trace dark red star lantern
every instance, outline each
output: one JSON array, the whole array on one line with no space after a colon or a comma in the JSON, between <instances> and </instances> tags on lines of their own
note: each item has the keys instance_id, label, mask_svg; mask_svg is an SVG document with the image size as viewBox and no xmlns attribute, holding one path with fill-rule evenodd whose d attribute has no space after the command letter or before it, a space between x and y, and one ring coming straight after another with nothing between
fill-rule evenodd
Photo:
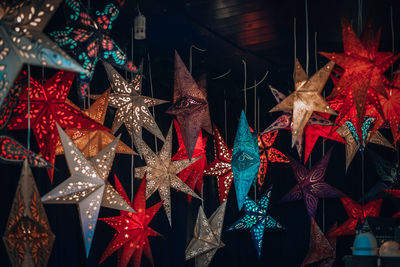
<instances>
[{"instance_id":1,"label":"dark red star lantern","mask_svg":"<svg viewBox=\"0 0 400 267\"><path fill-rule=\"evenodd\" d=\"M195 186L200 193L202 193L203 175L204 169L207 163L205 152L205 148L207 140L207 137L203 137L200 130L195 146L192 158L198 158L197 160L178 174L178 177L189 186L193 191ZM179 146L177 153L172 157L172 160L181 160L188 159L188 155L187 152L182 135L178 122L174 119L174 123L177 135ZM193 196L188 195L189 202Z\"/></svg>"},{"instance_id":2,"label":"dark red star lantern","mask_svg":"<svg viewBox=\"0 0 400 267\"><path fill-rule=\"evenodd\" d=\"M400 120L400 73L396 74L391 83L388 83L387 92L388 98L383 97L379 95L379 100L382 107L385 119L389 123L394 141L395 144L400 138L399 128Z\"/></svg>"},{"instance_id":3,"label":"dark red star lantern","mask_svg":"<svg viewBox=\"0 0 400 267\"><path fill-rule=\"evenodd\" d=\"M107 218L99 218L117 231L112 240L101 257L100 264L104 262L107 258L117 250L119 250L117 267L126 267L131 260L134 267L140 265L143 252L154 267L154 263L148 238L150 236L161 236L160 234L148 226L151 221L163 203L159 202L146 210L146 178L144 177L135 196L134 201L131 203L127 195L117 177L115 175L115 187L117 191L122 197L135 211L135 213L125 211L121 211L119 216Z\"/></svg>"},{"instance_id":4,"label":"dark red star lantern","mask_svg":"<svg viewBox=\"0 0 400 267\"><path fill-rule=\"evenodd\" d=\"M219 198L221 204L226 200L231 186L233 181L233 174L231 165L232 153L232 149L229 149L217 128L216 128L214 124L214 154L215 158L204 170L204 175L216 176L218 180L218 184Z\"/></svg>"},{"instance_id":5,"label":"dark red star lantern","mask_svg":"<svg viewBox=\"0 0 400 267\"><path fill-rule=\"evenodd\" d=\"M380 210L383 199L374 200L369 202L363 206L357 203L349 198L345 197L340 199L347 213L349 218L344 223L334 230L328 233L328 237L348 235L355 235L355 229L359 220L363 223L366 217L375 217L379 216Z\"/></svg>"},{"instance_id":6,"label":"dark red star lantern","mask_svg":"<svg viewBox=\"0 0 400 267\"><path fill-rule=\"evenodd\" d=\"M281 152L275 148L272 147L278 133L278 131L273 131L275 132L271 132L257 135L260 157L260 165L259 170L257 176L257 181L260 186L262 186L266 177L268 162L275 163L273 162L282 163L289 163L289 159Z\"/></svg>"},{"instance_id":7,"label":"dark red star lantern","mask_svg":"<svg viewBox=\"0 0 400 267\"><path fill-rule=\"evenodd\" d=\"M378 94L388 98L384 85L384 73L393 63L397 59L399 55L394 55L390 52L378 52L380 36L380 30L375 37L371 24L364 31L359 39L346 19L342 19L342 28L344 53L331 53L321 52L321 54L328 58L345 70L343 74L329 97L331 99L336 97L345 96L343 106L339 113L346 114L354 104L357 112L357 131L361 137L361 126L366 112L365 103L370 102L383 117L383 111L379 101Z\"/></svg>"},{"instance_id":8,"label":"dark red star lantern","mask_svg":"<svg viewBox=\"0 0 400 267\"><path fill-rule=\"evenodd\" d=\"M400 198L400 189L386 189L384 190L397 198ZM399 211L392 216L394 218L400 218L400 211Z\"/></svg>"},{"instance_id":9,"label":"dark red star lantern","mask_svg":"<svg viewBox=\"0 0 400 267\"><path fill-rule=\"evenodd\" d=\"M30 99L30 109L31 127L36 138L38 145L45 160L54 166L55 160L55 151L57 142L59 137L56 126L56 121L62 128L93 129L108 131L110 130L91 119L78 110L66 103L67 97L75 75L73 72L59 71L43 84L31 78ZM27 129L28 125L28 99L27 88L25 87L22 93L18 104L14 110L14 114L9 123L8 128L12 130ZM47 169L51 182L53 178L54 169Z\"/></svg>"}]
</instances>

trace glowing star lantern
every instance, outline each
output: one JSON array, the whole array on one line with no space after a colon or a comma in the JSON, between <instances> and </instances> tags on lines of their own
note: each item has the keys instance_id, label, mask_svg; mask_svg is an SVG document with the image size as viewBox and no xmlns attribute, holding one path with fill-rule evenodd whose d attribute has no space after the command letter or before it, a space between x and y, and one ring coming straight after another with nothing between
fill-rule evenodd
<instances>
[{"instance_id":1,"label":"glowing star lantern","mask_svg":"<svg viewBox=\"0 0 400 267\"><path fill-rule=\"evenodd\" d=\"M328 113L336 116L336 112L330 108L328 104L321 95L324 86L328 79L334 65L332 61L328 63L310 78L307 75L296 58L295 75L295 91L274 107L270 112L279 111L292 111L292 148L294 145L297 137L302 135L304 128L314 112Z\"/></svg>"},{"instance_id":2,"label":"glowing star lantern","mask_svg":"<svg viewBox=\"0 0 400 267\"><path fill-rule=\"evenodd\" d=\"M311 217L310 239L309 244L309 250L306 256L301 265L301 267L309 265L315 263L319 263L324 260L334 257L335 253L335 249L331 245L331 244L322 232L315 220L315 219Z\"/></svg>"},{"instance_id":3,"label":"glowing star lantern","mask_svg":"<svg viewBox=\"0 0 400 267\"><path fill-rule=\"evenodd\" d=\"M54 166L56 153L55 153L58 137L56 123L63 127L82 129L103 130L107 131L108 129L92 120L81 112L67 103L67 97L74 78L74 73L61 71L54 75L43 84L31 78L30 103L30 109L31 127L36 138L38 145L45 160ZM14 110L14 114L7 127L11 130L27 129L28 125L27 113L28 111L28 95L26 87L22 93L18 105ZM48 169L49 177L52 182L54 169Z\"/></svg>"},{"instance_id":4,"label":"glowing star lantern","mask_svg":"<svg viewBox=\"0 0 400 267\"><path fill-rule=\"evenodd\" d=\"M380 103L382 107L384 116L387 122L389 123L394 141L395 144L400 138L399 128L400 122L400 73L397 73L390 84L387 93L388 97L379 96Z\"/></svg>"},{"instance_id":5,"label":"glowing star lantern","mask_svg":"<svg viewBox=\"0 0 400 267\"><path fill-rule=\"evenodd\" d=\"M395 189L400 188L400 169L398 165L394 163L387 161L380 156L376 153L370 150L370 154L373 161L374 161L377 173L380 179L374 186L372 186L362 200L367 201L372 199L385 197L388 194L385 194L384 190L389 189Z\"/></svg>"},{"instance_id":6,"label":"glowing star lantern","mask_svg":"<svg viewBox=\"0 0 400 267\"><path fill-rule=\"evenodd\" d=\"M39 266L46 267L50 256L55 237L51 230L43 205L40 200L40 196L33 176L28 164L27 160L25 160L22 169L20 178L4 234L3 239L9 258L13 266Z\"/></svg>"},{"instance_id":7,"label":"glowing star lantern","mask_svg":"<svg viewBox=\"0 0 400 267\"><path fill-rule=\"evenodd\" d=\"M260 186L262 186L266 177L268 162L288 163L289 159L280 151L272 147L278 133L278 131L262 134L257 134L260 157L260 165L259 170L257 176L257 181Z\"/></svg>"},{"instance_id":8,"label":"glowing star lantern","mask_svg":"<svg viewBox=\"0 0 400 267\"><path fill-rule=\"evenodd\" d=\"M173 105L165 112L172 115L176 115L182 134L183 139L189 159L191 159L195 148L197 138L201 129L202 128L210 134L212 134L212 127L207 99L206 89L196 83L189 72L176 51L175 52L175 65L174 90Z\"/></svg>"},{"instance_id":9,"label":"glowing star lantern","mask_svg":"<svg viewBox=\"0 0 400 267\"><path fill-rule=\"evenodd\" d=\"M147 178L146 194L146 198L149 198L154 192L158 191L164 207L168 220L171 226L171 206L170 189L171 187L177 190L195 197L201 198L176 175L191 164L195 162L196 158L191 161L187 159L171 161L172 145L172 123L166 139L166 140L160 152L156 154L141 140L141 144L144 158L147 166L141 167L135 169L135 177L141 179L142 179L145 173Z\"/></svg>"},{"instance_id":10,"label":"glowing star lantern","mask_svg":"<svg viewBox=\"0 0 400 267\"><path fill-rule=\"evenodd\" d=\"M358 135L355 127L352 122L348 121L340 127L339 127L337 131L346 141L346 147L345 145L346 153L346 172L348 168L358 150L363 152L364 148L368 143L372 143L384 146L390 148L394 149L390 142L378 131L371 135L371 132L369 132L370 127L374 119L366 117L363 124L362 129L362 138L360 139Z\"/></svg>"},{"instance_id":11,"label":"glowing star lantern","mask_svg":"<svg viewBox=\"0 0 400 267\"><path fill-rule=\"evenodd\" d=\"M161 206L162 203L160 202L151 207L146 210L146 179L144 178L140 185L133 202L131 203L117 177L115 175L115 186L117 191L121 196L136 212L121 211L120 216L105 218L99 218L99 220L103 221L116 230L116 233L104 252L100 260L100 264L104 262L108 257L116 251L119 250L117 267L126 267L131 260L133 266L140 266L142 254L144 253L154 267L154 263L148 238L150 236L159 236L161 235L147 225L151 222L151 221Z\"/></svg>"},{"instance_id":12,"label":"glowing star lantern","mask_svg":"<svg viewBox=\"0 0 400 267\"><path fill-rule=\"evenodd\" d=\"M397 198L400 198L400 190L398 189L386 189L384 190ZM397 213L392 216L394 218L400 218L400 211L397 212Z\"/></svg>"},{"instance_id":13,"label":"glowing star lantern","mask_svg":"<svg viewBox=\"0 0 400 267\"><path fill-rule=\"evenodd\" d=\"M0 6L0 84L0 106L2 106L3 102L19 73L24 63L33 65L50 67L78 72L85 70L65 53L44 34L42 32L49 20L60 4L61 0L32 0L30 1L1 1Z\"/></svg>"},{"instance_id":14,"label":"glowing star lantern","mask_svg":"<svg viewBox=\"0 0 400 267\"><path fill-rule=\"evenodd\" d=\"M346 19L342 19L342 28L344 53L331 53L321 52L321 54L328 58L344 69L344 72L331 94L329 98L344 96L344 104L340 113L339 118L347 113L354 104L357 111L357 120L356 131L360 134L361 130L361 126L366 112L365 105L369 101L382 115L382 108L377 95L388 97L384 87L384 73L393 63L398 57L389 52L378 52L380 36L380 30L376 36L373 33L372 25L368 25L359 39Z\"/></svg>"},{"instance_id":15,"label":"glowing star lantern","mask_svg":"<svg viewBox=\"0 0 400 267\"><path fill-rule=\"evenodd\" d=\"M202 136L202 132L200 130L199 134L194 151L192 156L195 158L199 158L195 162L185 169L181 171L178 175L179 178L189 186L193 191L195 186L200 193L202 193L203 175L204 169L207 163L205 149L207 138ZM188 159L187 152L183 140L179 125L175 119L174 123L178 139L179 147L177 152L172 158L172 160L179 160ZM189 201L191 200L191 196L188 194Z\"/></svg>"},{"instance_id":16,"label":"glowing star lantern","mask_svg":"<svg viewBox=\"0 0 400 267\"><path fill-rule=\"evenodd\" d=\"M318 138L321 137L340 142L344 143L345 142L342 137L336 132L337 126L329 120L320 115L313 113L304 128L304 132L305 138L303 143L303 135L298 136L295 142L296 147L299 157L301 157L303 149L303 144L304 142L304 164L308 159ZM292 114L290 110L290 112L286 112L275 120L269 127L264 130L263 134L269 133L275 131L283 129L292 129ZM286 96L271 86L269 86L271 91L275 98L279 104Z\"/></svg>"},{"instance_id":17,"label":"glowing star lantern","mask_svg":"<svg viewBox=\"0 0 400 267\"><path fill-rule=\"evenodd\" d=\"M231 164L232 154L232 150L228 148L228 147L217 128L214 126L214 161L209 164L204 170L204 175L217 176L218 182L219 200L221 205L227 198L229 191L233 181L233 173Z\"/></svg>"},{"instance_id":18,"label":"glowing star lantern","mask_svg":"<svg viewBox=\"0 0 400 267\"><path fill-rule=\"evenodd\" d=\"M14 139L8 136L2 135L0 137L0 159L6 162L18 163L22 163L24 160L28 160L29 165L32 167L49 168L53 168L53 166L46 161L41 157L35 153L26 149L24 146Z\"/></svg>"},{"instance_id":19,"label":"glowing star lantern","mask_svg":"<svg viewBox=\"0 0 400 267\"><path fill-rule=\"evenodd\" d=\"M319 198L329 198L342 197L345 195L339 191L326 183L324 180L326 171L332 151L332 148L322 159L309 170L305 169L307 168L292 158L290 158L290 163L298 184L293 188L282 198L281 202L286 202L295 201L303 199L307 208L307 212L311 217L315 217Z\"/></svg>"},{"instance_id":20,"label":"glowing star lantern","mask_svg":"<svg viewBox=\"0 0 400 267\"><path fill-rule=\"evenodd\" d=\"M235 138L231 163L233 172L234 182L239 211L241 209L248 193L256 177L260 166L260 158L257 137L255 134L251 133L244 111L242 111L237 130Z\"/></svg>"},{"instance_id":21,"label":"glowing star lantern","mask_svg":"<svg viewBox=\"0 0 400 267\"><path fill-rule=\"evenodd\" d=\"M194 231L193 237L186 249L186 260L193 258L195 258L195 266L202 266L206 267L209 265L218 249L222 248L224 244L221 240L221 236L225 214L226 204L225 200L211 216L208 220L201 206L199 209Z\"/></svg>"},{"instance_id":22,"label":"glowing star lantern","mask_svg":"<svg viewBox=\"0 0 400 267\"><path fill-rule=\"evenodd\" d=\"M42 201L47 204L77 204L79 208L79 212L86 252L86 256L88 257L93 239L99 211L101 206L130 212L134 211L120 195L119 195L108 181L108 176L113 163L119 139L118 137L95 156L87 160L84 156L58 124L57 125L59 135L64 148L67 163L71 176L48 193L42 197Z\"/></svg>"},{"instance_id":23,"label":"glowing star lantern","mask_svg":"<svg viewBox=\"0 0 400 267\"><path fill-rule=\"evenodd\" d=\"M96 10L94 18L90 17L84 6L78 0L65 0L65 8L67 15L67 25L63 31L55 31L50 34L59 46L66 49L71 52L74 56L82 65L86 72L81 72L78 77L79 85L78 94L82 102L89 88L89 84L91 80L97 63L99 59L110 63L117 67L121 68L128 71L138 71L132 62L128 61L127 57L110 36L110 32L112 28L112 24L117 18L119 14L119 8L123 5L125 1L118 1L118 5L110 3L105 6L103 11Z\"/></svg>"},{"instance_id":24,"label":"glowing star lantern","mask_svg":"<svg viewBox=\"0 0 400 267\"><path fill-rule=\"evenodd\" d=\"M341 201L346 211L349 218L344 223L334 230L328 233L328 237L336 236L351 235L355 235L355 229L359 220L363 223L366 217L375 217L379 216L380 211L382 202L382 199L374 200L369 202L363 206L362 206L349 198L341 198Z\"/></svg>"},{"instance_id":25,"label":"glowing star lantern","mask_svg":"<svg viewBox=\"0 0 400 267\"><path fill-rule=\"evenodd\" d=\"M103 149L115 139L115 136L108 131L101 130L77 129L67 127L65 131L85 157L92 157L99 153ZM109 98L109 90L108 90L100 96L90 107L88 110L85 110L82 112L93 120L102 125L104 124ZM136 153L129 147L121 141L119 141L116 151L117 154L126 154L135 155ZM56 155L60 155L64 154L64 150L60 140L58 140L56 148ZM79 110L73 103L68 100L66 102L70 105L75 107Z\"/></svg>"},{"instance_id":26,"label":"glowing star lantern","mask_svg":"<svg viewBox=\"0 0 400 267\"><path fill-rule=\"evenodd\" d=\"M125 124L126 128L133 139L136 148L140 156L142 156L142 149L140 145L142 138L142 126L158 138L163 141L165 140L162 134L148 108L168 102L166 101L144 96L141 95L141 88L142 78L138 73L132 83L128 83L110 64L104 63L108 78L110 82L113 92L110 96L109 101L109 105L117 109L112 127L112 132L114 133L119 129L122 124Z\"/></svg>"},{"instance_id":27,"label":"glowing star lantern","mask_svg":"<svg viewBox=\"0 0 400 267\"><path fill-rule=\"evenodd\" d=\"M265 229L285 229L282 225L270 216L266 214L268 209L272 188L271 186L264 194L257 203L248 197L247 196L244 205L244 209L245 215L234 223L227 231L236 230L249 229L251 233L255 248L256 248L258 256L259 258L261 255L263 237Z\"/></svg>"}]
</instances>

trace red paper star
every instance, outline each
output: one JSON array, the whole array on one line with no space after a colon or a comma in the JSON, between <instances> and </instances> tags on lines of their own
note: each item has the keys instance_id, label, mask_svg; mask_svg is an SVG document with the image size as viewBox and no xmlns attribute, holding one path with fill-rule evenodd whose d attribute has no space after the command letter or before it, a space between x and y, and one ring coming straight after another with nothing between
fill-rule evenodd
<instances>
[{"instance_id":1,"label":"red paper star","mask_svg":"<svg viewBox=\"0 0 400 267\"><path fill-rule=\"evenodd\" d=\"M260 165L259 170L257 176L257 181L260 186L262 186L266 177L268 162L289 163L289 159L280 151L272 147L278 133L278 131L273 131L275 132L271 132L263 134L257 134L258 139L258 143L260 156Z\"/></svg>"},{"instance_id":2,"label":"red paper star","mask_svg":"<svg viewBox=\"0 0 400 267\"><path fill-rule=\"evenodd\" d=\"M393 79L391 83L387 87L387 92L388 98L385 98L379 95L379 100L382 107L385 119L389 123L391 130L394 142L395 144L400 138L399 128L400 120L400 73L398 73Z\"/></svg>"},{"instance_id":3,"label":"red paper star","mask_svg":"<svg viewBox=\"0 0 400 267\"><path fill-rule=\"evenodd\" d=\"M195 186L200 193L202 193L203 175L204 169L207 162L205 154L205 149L207 138L202 136L202 131L200 131L197 139L192 158L200 158L178 174L178 177L189 186L193 191ZM181 132L178 122L174 119L174 123L178 139L179 147L178 151L172 158L172 160L181 160L188 159L188 155ZM193 196L188 195L189 202Z\"/></svg>"},{"instance_id":4,"label":"red paper star","mask_svg":"<svg viewBox=\"0 0 400 267\"><path fill-rule=\"evenodd\" d=\"M209 164L204 170L204 175L216 176L218 180L218 184L219 198L221 204L226 200L231 186L233 181L233 174L231 165L232 153L232 149L229 149L217 128L214 125L214 153L215 157L214 161Z\"/></svg>"},{"instance_id":5,"label":"red paper star","mask_svg":"<svg viewBox=\"0 0 400 267\"><path fill-rule=\"evenodd\" d=\"M161 206L163 202L160 202L151 207L146 210L146 181L145 176L143 179L132 203L129 200L121 184L115 175L115 187L117 191L122 197L135 211L135 213L125 211L121 211L120 216L98 219L103 221L112 227L117 231L112 240L101 257L100 264L108 257L120 248L118 255L118 267L123 267L127 266L132 257L133 266L140 266L142 254L144 253L154 267L154 263L148 238L148 236L161 236L160 234L148 226L150 222Z\"/></svg>"},{"instance_id":6,"label":"red paper star","mask_svg":"<svg viewBox=\"0 0 400 267\"><path fill-rule=\"evenodd\" d=\"M385 189L385 191L391 194L397 198L400 198L400 189ZM400 211L397 212L397 213L392 216L394 218L400 218Z\"/></svg>"},{"instance_id":7,"label":"red paper star","mask_svg":"<svg viewBox=\"0 0 400 267\"><path fill-rule=\"evenodd\" d=\"M35 136L40 149L43 156L50 164L54 166L55 160L55 151L57 142L59 138L56 126L56 121L62 128L91 129L95 129L108 131L110 130L94 121L75 108L66 103L67 97L75 75L73 72L59 71L43 84L31 78L30 101L30 107L31 127ZM9 123L8 128L12 130L27 129L27 117L28 99L27 88L24 88L17 106L14 111L14 114ZM54 169L47 169L51 182L53 178Z\"/></svg>"},{"instance_id":8,"label":"red paper star","mask_svg":"<svg viewBox=\"0 0 400 267\"><path fill-rule=\"evenodd\" d=\"M366 28L359 39L346 19L342 19L342 28L344 53L329 53L321 52L321 54L332 60L337 64L344 69L344 72L331 94L330 98L345 96L341 113L346 114L354 104L357 111L357 130L360 136L362 122L364 118L366 109L364 105L368 102L372 104L380 114L383 114L381 105L379 102L378 94L388 97L384 87L384 77L383 73L389 68L398 57L389 52L378 52L380 36L380 30L375 37L371 24Z\"/></svg>"},{"instance_id":9,"label":"red paper star","mask_svg":"<svg viewBox=\"0 0 400 267\"><path fill-rule=\"evenodd\" d=\"M383 200L381 199L371 201L366 204L362 206L349 198L341 198L341 201L348 215L349 219L336 229L331 232L327 235L330 237L334 236L353 235L355 234L355 229L359 220L363 223L366 217L375 217L379 216L381 205Z\"/></svg>"}]
</instances>

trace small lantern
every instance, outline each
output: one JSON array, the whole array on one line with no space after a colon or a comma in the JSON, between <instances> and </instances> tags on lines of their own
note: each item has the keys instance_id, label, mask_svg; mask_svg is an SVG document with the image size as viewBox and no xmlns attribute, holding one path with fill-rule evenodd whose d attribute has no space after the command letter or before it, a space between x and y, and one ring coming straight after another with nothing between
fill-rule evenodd
<instances>
[{"instance_id":1,"label":"small lantern","mask_svg":"<svg viewBox=\"0 0 400 267\"><path fill-rule=\"evenodd\" d=\"M134 38L137 40L142 40L146 38L146 17L140 13L140 10L139 13L135 18L134 21Z\"/></svg>"}]
</instances>

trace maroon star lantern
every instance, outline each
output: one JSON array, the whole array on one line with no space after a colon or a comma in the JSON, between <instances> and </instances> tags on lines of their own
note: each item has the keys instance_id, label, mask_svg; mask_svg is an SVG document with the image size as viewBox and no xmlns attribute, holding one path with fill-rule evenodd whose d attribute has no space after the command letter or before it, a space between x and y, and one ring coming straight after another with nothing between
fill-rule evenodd
<instances>
[{"instance_id":1,"label":"maroon star lantern","mask_svg":"<svg viewBox=\"0 0 400 267\"><path fill-rule=\"evenodd\" d=\"M151 207L146 210L146 178L144 177L136 194L132 204L117 177L115 175L115 187L117 191L128 204L136 211L135 213L124 211L120 211L120 216L100 219L112 227L117 231L110 243L101 257L100 264L104 262L107 258L117 250L118 250L118 267L126 267L130 260L134 266L140 266L142 254L144 253L154 267L154 263L148 238L150 236L159 236L161 235L148 226L151 221L163 203L160 202Z\"/></svg>"},{"instance_id":2,"label":"maroon star lantern","mask_svg":"<svg viewBox=\"0 0 400 267\"><path fill-rule=\"evenodd\" d=\"M202 193L203 175L204 169L207 163L205 152L205 148L207 140L207 137L203 137L200 130L197 140L192 157L194 158L198 158L197 160L185 169L181 171L178 175L179 178L189 186L193 191L195 186L200 193ZM172 158L172 160L181 160L188 159L188 155L185 146L181 132L178 122L174 119L174 123L178 139L179 147L178 151ZM189 202L193 196L188 195Z\"/></svg>"},{"instance_id":3,"label":"maroon star lantern","mask_svg":"<svg viewBox=\"0 0 400 267\"><path fill-rule=\"evenodd\" d=\"M319 227L314 218L311 217L310 232L309 250L306 256L301 265L301 267L309 265L314 263L320 263L328 259L334 258L335 254L335 250L329 241L325 236Z\"/></svg>"},{"instance_id":4,"label":"maroon star lantern","mask_svg":"<svg viewBox=\"0 0 400 267\"><path fill-rule=\"evenodd\" d=\"M382 202L382 199L374 200L369 202L363 206L357 203L353 200L347 197L340 199L349 217L347 221L346 221L336 229L328 233L328 237L348 235L355 235L355 229L359 220L363 223L366 217L375 217L379 216L380 211Z\"/></svg>"},{"instance_id":5,"label":"maroon star lantern","mask_svg":"<svg viewBox=\"0 0 400 267\"><path fill-rule=\"evenodd\" d=\"M397 198L400 198L400 189L385 189L385 191L391 194ZM397 213L392 216L394 218L400 218L400 211L397 212Z\"/></svg>"},{"instance_id":6,"label":"maroon star lantern","mask_svg":"<svg viewBox=\"0 0 400 267\"><path fill-rule=\"evenodd\" d=\"M292 168L298 184L293 188L282 198L281 202L288 202L303 199L305 203L309 216L315 217L316 212L319 198L327 198L342 197L345 195L330 185L324 182L326 169L332 152L332 148L322 159L309 170L304 167L301 163L290 157L290 164Z\"/></svg>"},{"instance_id":7,"label":"maroon star lantern","mask_svg":"<svg viewBox=\"0 0 400 267\"><path fill-rule=\"evenodd\" d=\"M215 158L204 170L204 175L216 176L218 180L218 184L219 198L221 204L226 200L231 186L233 181L233 174L231 165L232 153L232 149L229 149L217 128L214 125L214 154Z\"/></svg>"},{"instance_id":8,"label":"maroon star lantern","mask_svg":"<svg viewBox=\"0 0 400 267\"><path fill-rule=\"evenodd\" d=\"M270 132L262 134L257 134L260 157L260 165L259 170L257 176L257 181L260 186L262 186L266 177L268 162L275 163L289 163L289 159L281 152L275 148L272 147L278 133L278 131L273 131L275 132Z\"/></svg>"},{"instance_id":9,"label":"maroon star lantern","mask_svg":"<svg viewBox=\"0 0 400 267\"><path fill-rule=\"evenodd\" d=\"M59 71L43 84L31 78L30 101L30 108L31 126L42 154L45 160L54 166L55 160L55 153L57 142L59 138L56 126L56 122L63 128L69 128L99 130L110 131L110 130L91 119L73 107L66 103L67 97L75 75L74 73L65 71ZM28 107L28 99L27 88L25 87L21 95L20 100L14 111L14 115L10 120L8 127L11 130L27 129L28 125L27 113ZM51 181L53 180L54 169L48 169L48 173Z\"/></svg>"}]
</instances>

